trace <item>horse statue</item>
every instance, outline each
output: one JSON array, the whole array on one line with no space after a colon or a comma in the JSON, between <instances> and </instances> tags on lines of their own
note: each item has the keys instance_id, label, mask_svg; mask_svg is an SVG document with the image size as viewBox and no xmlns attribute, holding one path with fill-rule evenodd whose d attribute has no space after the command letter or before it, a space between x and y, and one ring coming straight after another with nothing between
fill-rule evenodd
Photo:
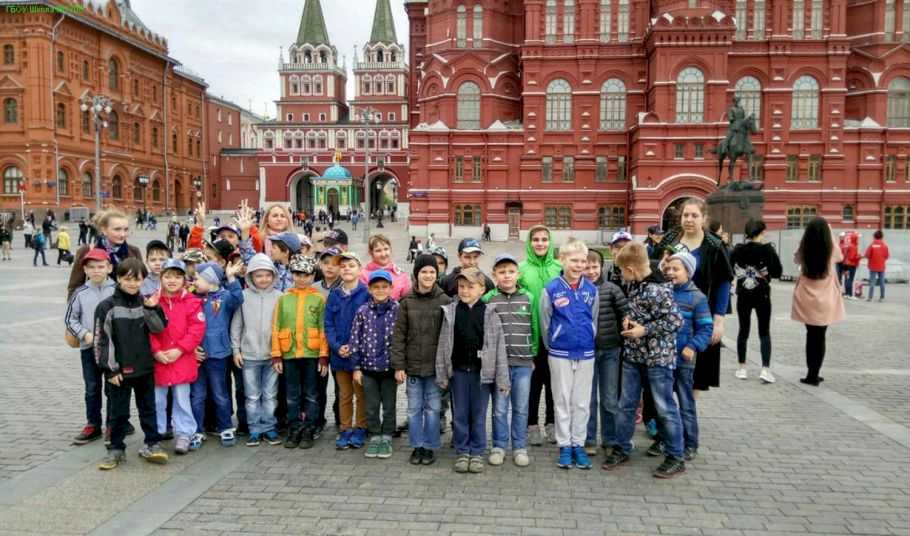
<instances>
[{"instance_id":1,"label":"horse statue","mask_svg":"<svg viewBox=\"0 0 910 536\"><path fill-rule=\"evenodd\" d=\"M712 152L718 156L717 186L720 188L724 161L728 160L729 182L737 182L734 177L734 169L737 160L743 157L747 158L753 154L754 150L749 137L750 135L759 132L753 114L746 116L744 111L739 105L739 98L734 96L733 103L728 113L729 123L727 135Z\"/></svg>"}]
</instances>

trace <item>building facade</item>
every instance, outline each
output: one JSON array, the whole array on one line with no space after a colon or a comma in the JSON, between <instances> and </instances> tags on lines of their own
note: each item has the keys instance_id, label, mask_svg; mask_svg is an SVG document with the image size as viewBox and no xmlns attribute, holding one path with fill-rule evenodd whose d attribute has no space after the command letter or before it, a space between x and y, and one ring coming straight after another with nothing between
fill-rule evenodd
<instances>
[{"instance_id":1,"label":"building facade","mask_svg":"<svg viewBox=\"0 0 910 536\"><path fill-rule=\"evenodd\" d=\"M907 228L910 205L910 0L409 0L404 3L409 19L410 183L408 193L411 233L444 236L478 235L483 224L490 224L494 238L523 237L530 225L542 222L565 234L596 240L622 226L642 234L649 225L668 222L680 198L710 195L720 172L712 151L727 132L727 111L735 94L756 120L755 155L734 172L763 183L766 196L765 218L770 228L801 227L812 215L823 215L837 227Z\"/></svg>"},{"instance_id":2,"label":"building facade","mask_svg":"<svg viewBox=\"0 0 910 536\"><path fill-rule=\"evenodd\" d=\"M187 209L196 197L194 184L200 184L203 173L203 97L207 84L168 55L167 39L150 31L131 8L128 0L111 0L107 3L46 1L0 2L0 45L4 51L0 69L0 96L4 116L0 126L0 172L3 176L0 210L7 212L56 210L61 217L72 207L96 208L94 124L89 112L80 111L81 98L104 94L113 101L101 139L101 190L104 204L131 210L145 207L157 213Z\"/></svg>"}]
</instances>

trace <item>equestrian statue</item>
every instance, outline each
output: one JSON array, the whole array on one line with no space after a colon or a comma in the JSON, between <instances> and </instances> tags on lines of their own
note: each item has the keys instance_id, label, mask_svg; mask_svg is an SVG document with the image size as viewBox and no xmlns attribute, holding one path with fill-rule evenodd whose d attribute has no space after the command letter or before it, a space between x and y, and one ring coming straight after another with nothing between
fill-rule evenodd
<instances>
[{"instance_id":1,"label":"equestrian statue","mask_svg":"<svg viewBox=\"0 0 910 536\"><path fill-rule=\"evenodd\" d=\"M729 175L728 184L722 188L732 190L746 190L761 189L761 185L750 180L740 181L734 175L736 161L741 158L748 158L755 152L750 139L750 135L758 132L754 116L750 113L747 117L745 110L741 106L739 97L734 95L732 104L727 113L729 125L725 139L718 144L717 148L712 150L718 157L717 185L720 189L724 161L728 159L728 171Z\"/></svg>"}]
</instances>

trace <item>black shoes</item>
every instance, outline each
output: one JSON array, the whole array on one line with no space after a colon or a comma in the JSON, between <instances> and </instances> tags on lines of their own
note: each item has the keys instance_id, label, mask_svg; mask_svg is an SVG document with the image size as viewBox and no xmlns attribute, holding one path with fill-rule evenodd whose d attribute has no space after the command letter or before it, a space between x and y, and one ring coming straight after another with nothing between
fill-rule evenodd
<instances>
[{"instance_id":1,"label":"black shoes","mask_svg":"<svg viewBox=\"0 0 910 536\"><path fill-rule=\"evenodd\" d=\"M686 447L684 453L684 459L688 462L693 460L697 457L698 453L697 448Z\"/></svg>"},{"instance_id":2,"label":"black shoes","mask_svg":"<svg viewBox=\"0 0 910 536\"><path fill-rule=\"evenodd\" d=\"M672 458L668 456L660 466L654 471L653 476L657 478L666 479L670 479L679 476L685 472L685 464L684 460Z\"/></svg>"},{"instance_id":3,"label":"black shoes","mask_svg":"<svg viewBox=\"0 0 910 536\"><path fill-rule=\"evenodd\" d=\"M314 446L315 436L315 431L312 429L304 429L300 436L299 448L304 449L309 449Z\"/></svg>"},{"instance_id":4,"label":"black shoes","mask_svg":"<svg viewBox=\"0 0 910 536\"><path fill-rule=\"evenodd\" d=\"M436 456L435 452L431 449L423 449L423 455L420 461L421 465L430 465L436 462Z\"/></svg>"},{"instance_id":5,"label":"black shoes","mask_svg":"<svg viewBox=\"0 0 910 536\"><path fill-rule=\"evenodd\" d=\"M799 381L804 384L815 386L817 386L824 381L824 377L811 378L807 377L805 378L801 378Z\"/></svg>"},{"instance_id":6,"label":"black shoes","mask_svg":"<svg viewBox=\"0 0 910 536\"><path fill-rule=\"evenodd\" d=\"M424 455L424 449L421 447L417 447L419 448L414 449L411 454L409 459L409 463L413 465L421 465Z\"/></svg>"},{"instance_id":7,"label":"black shoes","mask_svg":"<svg viewBox=\"0 0 910 536\"><path fill-rule=\"evenodd\" d=\"M284 444L285 448L295 448L299 447L301 442L303 431L302 429L291 429L288 433L287 437Z\"/></svg>"},{"instance_id":8,"label":"black shoes","mask_svg":"<svg viewBox=\"0 0 910 536\"><path fill-rule=\"evenodd\" d=\"M655 440L649 448L647 449L646 454L652 457L657 457L663 455L663 446L661 440Z\"/></svg>"},{"instance_id":9,"label":"black shoes","mask_svg":"<svg viewBox=\"0 0 910 536\"><path fill-rule=\"evenodd\" d=\"M621 465L628 462L630 458L618 448L614 447L612 451L607 455L605 460L601 467L605 470L609 471L615 469Z\"/></svg>"}]
</instances>

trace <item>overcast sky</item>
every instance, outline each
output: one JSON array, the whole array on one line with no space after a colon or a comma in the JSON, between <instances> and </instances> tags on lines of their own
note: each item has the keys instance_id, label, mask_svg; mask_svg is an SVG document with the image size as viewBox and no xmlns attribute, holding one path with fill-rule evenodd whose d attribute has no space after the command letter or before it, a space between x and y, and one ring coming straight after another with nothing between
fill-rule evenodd
<instances>
[{"instance_id":1,"label":"overcast sky","mask_svg":"<svg viewBox=\"0 0 910 536\"><path fill-rule=\"evenodd\" d=\"M252 100L252 111L262 114L266 108L270 117L275 117L274 100L279 97L278 66L279 47L283 47L285 60L289 59L286 48L295 41L305 0L262 0L256 3L245 0L131 0L132 8L149 29L167 39L170 55L203 77L209 85L209 92L247 108ZM348 78L348 97L354 96L352 67L354 46L358 46L358 56L362 56L362 47L370 37L375 0L321 0L330 42L337 48L339 56L347 56ZM407 19L402 0L391 0L398 41L407 47Z\"/></svg>"}]
</instances>

